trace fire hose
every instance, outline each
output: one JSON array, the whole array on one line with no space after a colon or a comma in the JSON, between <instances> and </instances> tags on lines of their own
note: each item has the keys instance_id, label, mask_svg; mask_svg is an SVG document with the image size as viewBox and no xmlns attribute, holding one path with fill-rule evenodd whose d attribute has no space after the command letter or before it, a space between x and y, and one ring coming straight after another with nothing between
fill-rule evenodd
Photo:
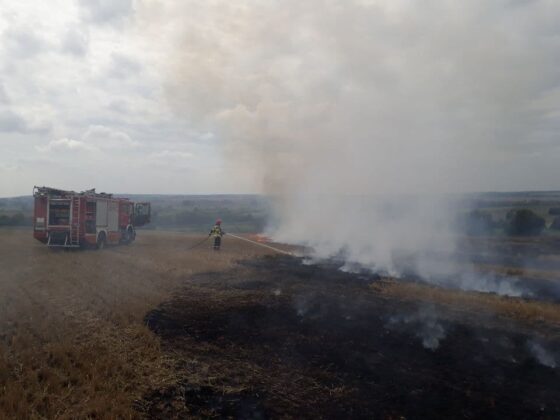
<instances>
[{"instance_id":1,"label":"fire hose","mask_svg":"<svg viewBox=\"0 0 560 420\"><path fill-rule=\"evenodd\" d=\"M205 237L203 240L198 242L192 246L188 248L187 247L187 251L191 250L201 245L209 239L209 237Z\"/></svg>"},{"instance_id":2,"label":"fire hose","mask_svg":"<svg viewBox=\"0 0 560 420\"><path fill-rule=\"evenodd\" d=\"M252 243L252 244L267 248L275 251L280 253L292 256L294 255L293 253L286 251L264 244L239 236L229 233L227 233L227 236L230 236L235 238L238 239Z\"/></svg>"}]
</instances>

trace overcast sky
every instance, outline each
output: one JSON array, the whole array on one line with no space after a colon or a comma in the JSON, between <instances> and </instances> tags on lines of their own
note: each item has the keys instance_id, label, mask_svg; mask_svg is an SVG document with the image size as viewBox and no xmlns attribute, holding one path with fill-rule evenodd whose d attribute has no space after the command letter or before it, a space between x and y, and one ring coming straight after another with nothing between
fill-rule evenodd
<instances>
[{"instance_id":1,"label":"overcast sky","mask_svg":"<svg viewBox=\"0 0 560 420\"><path fill-rule=\"evenodd\" d=\"M99 191L141 193L234 193L266 191L267 179L292 186L303 177L316 186L317 170L337 171L340 157L351 173L337 191L351 184L366 192L391 190L401 185L420 190L436 183L448 190L560 189L560 2L553 0L508 0L459 2L446 0L417 2L403 0L221 1L94 0L0 1L0 197L29 194L34 184L81 190L96 187ZM375 179L376 189L364 187L369 179ZM335 176L328 181L335 185L340 178Z\"/></svg>"},{"instance_id":2,"label":"overcast sky","mask_svg":"<svg viewBox=\"0 0 560 420\"><path fill-rule=\"evenodd\" d=\"M171 193L235 191L234 185L228 181L222 183L218 176L221 160L212 133L199 131L189 125L185 119L170 110L162 88L165 76L166 43L150 37L159 33L144 33L137 15L137 8L131 0L55 0L51 1L0 1L0 197L30 193L34 184L81 190L94 187L101 191L142 193Z\"/></svg>"}]
</instances>

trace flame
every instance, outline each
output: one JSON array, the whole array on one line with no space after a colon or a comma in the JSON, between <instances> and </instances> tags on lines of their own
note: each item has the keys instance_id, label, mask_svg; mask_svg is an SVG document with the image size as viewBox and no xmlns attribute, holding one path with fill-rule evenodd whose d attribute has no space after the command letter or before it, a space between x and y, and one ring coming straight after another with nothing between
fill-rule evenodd
<instances>
[{"instance_id":1,"label":"flame","mask_svg":"<svg viewBox=\"0 0 560 420\"><path fill-rule=\"evenodd\" d=\"M250 234L252 235L248 235L248 238L256 242L263 243L267 243L272 242L270 238L264 235L260 234Z\"/></svg>"}]
</instances>

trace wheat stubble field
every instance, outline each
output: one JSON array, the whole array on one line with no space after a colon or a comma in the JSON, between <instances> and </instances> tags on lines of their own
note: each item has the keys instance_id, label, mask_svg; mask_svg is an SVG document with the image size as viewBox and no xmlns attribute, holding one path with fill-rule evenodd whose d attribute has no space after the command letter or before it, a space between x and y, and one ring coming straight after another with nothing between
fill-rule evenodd
<instances>
[{"instance_id":1,"label":"wheat stubble field","mask_svg":"<svg viewBox=\"0 0 560 420\"><path fill-rule=\"evenodd\" d=\"M0 236L0 416L29 417L105 417L138 415L131 403L147 390L160 385L173 378L166 355L161 351L159 340L144 324L143 319L146 313L169 296L178 285L194 273L223 270L230 267L236 259L251 257L260 253L260 249L248 249L243 243L224 249L217 259L206 246L184 251L201 237L141 233L136 243L130 246L113 247L102 251L53 251L33 240L29 230L4 230Z\"/></svg>"},{"instance_id":2,"label":"wheat stubble field","mask_svg":"<svg viewBox=\"0 0 560 420\"><path fill-rule=\"evenodd\" d=\"M212 253L208 243L189 251L203 236L143 231L132 246L111 247L101 251L53 251L34 241L29 230L2 230L0 236L0 418L245 418L428 417L436 415L471 417L514 417L553 418L560 415L560 377L556 366L560 340L560 308L556 302L438 288L425 284L341 272L327 263L308 266L293 257L271 255L271 251L226 237L222 252ZM555 285L556 270L532 270L526 274ZM484 265L480 271L509 269Z\"/></svg>"}]
</instances>

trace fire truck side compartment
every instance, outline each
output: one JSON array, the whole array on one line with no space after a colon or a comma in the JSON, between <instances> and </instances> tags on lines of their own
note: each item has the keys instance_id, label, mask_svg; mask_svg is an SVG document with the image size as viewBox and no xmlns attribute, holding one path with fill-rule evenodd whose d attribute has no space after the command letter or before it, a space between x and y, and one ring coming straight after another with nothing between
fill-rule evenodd
<instances>
[{"instance_id":1,"label":"fire truck side compartment","mask_svg":"<svg viewBox=\"0 0 560 420\"><path fill-rule=\"evenodd\" d=\"M96 227L99 228L106 228L108 225L108 214L107 216L108 209L108 205L107 200L97 200L96 205Z\"/></svg>"},{"instance_id":2,"label":"fire truck side compartment","mask_svg":"<svg viewBox=\"0 0 560 420\"><path fill-rule=\"evenodd\" d=\"M96 201L91 201L86 201L86 205L85 234L96 234Z\"/></svg>"},{"instance_id":3,"label":"fire truck side compartment","mask_svg":"<svg viewBox=\"0 0 560 420\"><path fill-rule=\"evenodd\" d=\"M112 232L115 232L119 230L119 209L118 202L114 201L109 201L108 204L108 230Z\"/></svg>"}]
</instances>

